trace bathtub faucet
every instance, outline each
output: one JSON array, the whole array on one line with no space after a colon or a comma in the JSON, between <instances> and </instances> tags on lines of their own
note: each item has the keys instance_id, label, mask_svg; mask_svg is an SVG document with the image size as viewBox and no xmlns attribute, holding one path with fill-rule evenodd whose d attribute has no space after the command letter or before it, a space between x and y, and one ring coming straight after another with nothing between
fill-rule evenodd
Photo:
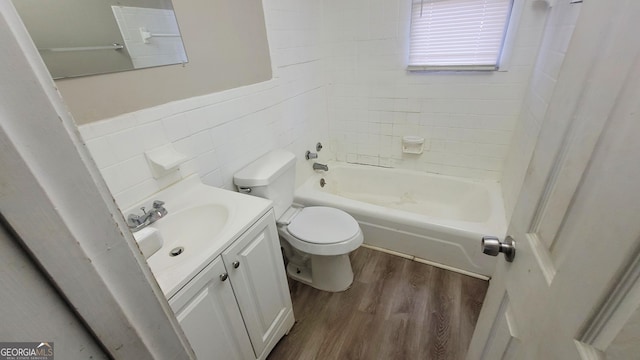
<instances>
[{"instance_id":1,"label":"bathtub faucet","mask_svg":"<svg viewBox=\"0 0 640 360\"><path fill-rule=\"evenodd\" d=\"M320 170L327 171L329 170L327 165L322 164L315 162L313 164L313 170Z\"/></svg>"}]
</instances>

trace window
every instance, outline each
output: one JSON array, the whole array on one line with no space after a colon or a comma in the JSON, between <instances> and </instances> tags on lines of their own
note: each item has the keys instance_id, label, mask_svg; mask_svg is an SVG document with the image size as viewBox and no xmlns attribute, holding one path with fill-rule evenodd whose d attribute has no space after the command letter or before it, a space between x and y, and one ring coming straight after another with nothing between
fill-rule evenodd
<instances>
[{"instance_id":1,"label":"window","mask_svg":"<svg viewBox=\"0 0 640 360\"><path fill-rule=\"evenodd\" d=\"M412 0L411 32L410 41L409 70L494 70L498 68L513 0Z\"/></svg>"}]
</instances>

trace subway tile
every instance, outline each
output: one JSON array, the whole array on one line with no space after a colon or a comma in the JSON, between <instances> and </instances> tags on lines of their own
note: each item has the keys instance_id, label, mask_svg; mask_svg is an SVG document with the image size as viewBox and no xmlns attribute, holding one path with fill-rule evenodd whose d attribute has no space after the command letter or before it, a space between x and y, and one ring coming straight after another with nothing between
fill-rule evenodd
<instances>
[{"instance_id":1,"label":"subway tile","mask_svg":"<svg viewBox=\"0 0 640 360\"><path fill-rule=\"evenodd\" d=\"M162 119L162 123L166 134L169 141L174 142L180 139L187 137L190 133L187 121L184 114L178 114Z\"/></svg>"},{"instance_id":2,"label":"subway tile","mask_svg":"<svg viewBox=\"0 0 640 360\"><path fill-rule=\"evenodd\" d=\"M185 113L185 118L187 127L190 133L194 134L207 129L210 127L207 117L206 111L201 110L197 109L195 110L189 111Z\"/></svg>"},{"instance_id":3,"label":"subway tile","mask_svg":"<svg viewBox=\"0 0 640 360\"><path fill-rule=\"evenodd\" d=\"M86 145L98 167L98 168L102 169L110 166L115 164L119 161L115 154L113 149L106 137L101 137L86 141Z\"/></svg>"},{"instance_id":4,"label":"subway tile","mask_svg":"<svg viewBox=\"0 0 640 360\"><path fill-rule=\"evenodd\" d=\"M380 123L380 134L389 136L393 135L393 125L391 124Z\"/></svg>"},{"instance_id":5,"label":"subway tile","mask_svg":"<svg viewBox=\"0 0 640 360\"><path fill-rule=\"evenodd\" d=\"M359 155L357 157L357 163L362 164L368 165L372 165L377 166L378 164L378 158L377 156Z\"/></svg>"},{"instance_id":6,"label":"subway tile","mask_svg":"<svg viewBox=\"0 0 640 360\"><path fill-rule=\"evenodd\" d=\"M394 167L394 163L393 159L385 157L380 157L378 160L378 166L383 167L389 168L393 168Z\"/></svg>"},{"instance_id":7,"label":"subway tile","mask_svg":"<svg viewBox=\"0 0 640 360\"><path fill-rule=\"evenodd\" d=\"M193 174L199 173L198 172L198 167L197 163L195 159L191 159L191 160L186 161L179 166L179 171L181 178L185 178Z\"/></svg>"},{"instance_id":8,"label":"subway tile","mask_svg":"<svg viewBox=\"0 0 640 360\"><path fill-rule=\"evenodd\" d=\"M393 112L395 109L395 99L385 98L370 98L368 102L368 108L369 110L378 111L386 111Z\"/></svg>"},{"instance_id":9,"label":"subway tile","mask_svg":"<svg viewBox=\"0 0 640 360\"><path fill-rule=\"evenodd\" d=\"M139 128L134 127L109 135L106 137L109 144L112 149L115 156L118 161L124 161L136 156L139 156L143 152L145 147L141 133Z\"/></svg>"},{"instance_id":10,"label":"subway tile","mask_svg":"<svg viewBox=\"0 0 640 360\"><path fill-rule=\"evenodd\" d=\"M135 121L136 125L142 125L159 120L170 115L170 113L167 106L156 106L151 108L147 108L133 113L131 114Z\"/></svg>"},{"instance_id":11,"label":"subway tile","mask_svg":"<svg viewBox=\"0 0 640 360\"><path fill-rule=\"evenodd\" d=\"M83 140L87 141L93 139L106 135L107 134L102 131L102 129L98 124L98 122L94 123L91 123L78 126L78 129L83 139Z\"/></svg>"},{"instance_id":12,"label":"subway tile","mask_svg":"<svg viewBox=\"0 0 640 360\"><path fill-rule=\"evenodd\" d=\"M160 146L169 142L164 128L161 121L152 121L138 127L138 133L142 140L144 150L149 150Z\"/></svg>"},{"instance_id":13,"label":"subway tile","mask_svg":"<svg viewBox=\"0 0 640 360\"><path fill-rule=\"evenodd\" d=\"M140 183L147 179L152 178L147 162L143 155L139 155L139 156L103 169L101 171L105 180L112 193L119 193L124 191L131 187Z\"/></svg>"},{"instance_id":14,"label":"subway tile","mask_svg":"<svg viewBox=\"0 0 640 360\"><path fill-rule=\"evenodd\" d=\"M224 185L224 181L222 177L220 169L216 169L204 175L202 178L203 183L207 185L218 187L223 187Z\"/></svg>"},{"instance_id":15,"label":"subway tile","mask_svg":"<svg viewBox=\"0 0 640 360\"><path fill-rule=\"evenodd\" d=\"M160 186L158 184L154 179L151 178L144 180L138 184L125 188L124 190L113 195L117 203L121 209L125 209L130 207L134 205L140 201L140 200L150 196L160 190Z\"/></svg>"}]
</instances>

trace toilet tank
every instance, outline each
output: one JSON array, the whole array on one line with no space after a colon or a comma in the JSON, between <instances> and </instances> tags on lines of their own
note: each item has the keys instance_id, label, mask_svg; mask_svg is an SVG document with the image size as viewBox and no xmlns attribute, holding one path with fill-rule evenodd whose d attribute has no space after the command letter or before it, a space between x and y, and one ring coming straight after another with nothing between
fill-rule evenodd
<instances>
[{"instance_id":1,"label":"toilet tank","mask_svg":"<svg viewBox=\"0 0 640 360\"><path fill-rule=\"evenodd\" d=\"M285 211L292 205L294 196L295 180L295 155L285 150L278 149L268 153L249 164L234 175L234 184L239 188L250 188L251 192L249 194L272 200L274 203L274 208L276 219L280 218Z\"/></svg>"}]
</instances>

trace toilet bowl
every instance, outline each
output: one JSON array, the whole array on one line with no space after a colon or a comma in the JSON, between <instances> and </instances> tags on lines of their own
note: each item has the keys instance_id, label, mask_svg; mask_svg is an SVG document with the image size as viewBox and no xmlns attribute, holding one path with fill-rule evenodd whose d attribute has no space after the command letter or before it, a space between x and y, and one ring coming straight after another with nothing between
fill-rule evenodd
<instances>
[{"instance_id":1,"label":"toilet bowl","mask_svg":"<svg viewBox=\"0 0 640 360\"><path fill-rule=\"evenodd\" d=\"M301 207L293 207L295 175L295 157L292 153L282 150L274 150L253 162L234 175L234 182L240 192L273 200L278 230L287 265L287 273L291 278L321 290L334 292L347 290L353 282L353 273L348 255L363 243L363 234L356 220L346 212L335 208L321 206Z\"/></svg>"},{"instance_id":2,"label":"toilet bowl","mask_svg":"<svg viewBox=\"0 0 640 360\"><path fill-rule=\"evenodd\" d=\"M287 258L287 273L293 279L304 283L321 290L334 292L343 291L349 288L353 281L353 272L348 254L359 247L363 241L363 234L356 220L347 213L338 209L320 206L314 206L303 208L291 208L278 222L278 233L284 241L283 247Z\"/></svg>"}]
</instances>

